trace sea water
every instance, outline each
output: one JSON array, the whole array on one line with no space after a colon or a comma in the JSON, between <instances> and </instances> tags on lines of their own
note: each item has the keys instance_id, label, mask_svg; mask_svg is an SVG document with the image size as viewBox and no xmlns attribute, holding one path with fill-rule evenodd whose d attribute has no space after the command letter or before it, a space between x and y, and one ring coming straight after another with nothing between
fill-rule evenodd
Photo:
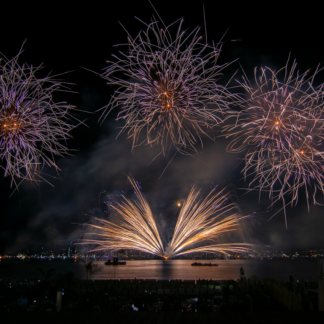
<instances>
[{"instance_id":1,"label":"sea water","mask_svg":"<svg viewBox=\"0 0 324 324\"><path fill-rule=\"evenodd\" d=\"M218 264L218 266L191 266L192 260L182 260L127 260L127 265L109 266L105 265L103 261L94 261L101 269L102 271L92 276L92 279L158 279L162 280L177 279L190 279L237 280L240 276L239 268L243 267L247 278L255 275L260 279L266 277L270 277L280 280L288 281L291 274L298 280L317 280L317 260L296 259L290 260L198 260L202 263L209 263ZM63 261L44 261L40 262L11 260L4 260L0 262L0 279L4 280L16 278L20 280L42 279L42 275L38 268L46 271L53 268L55 269L54 278L59 274L63 275L71 270L76 278L83 279L87 278L83 263L78 260L77 262Z\"/></svg>"}]
</instances>

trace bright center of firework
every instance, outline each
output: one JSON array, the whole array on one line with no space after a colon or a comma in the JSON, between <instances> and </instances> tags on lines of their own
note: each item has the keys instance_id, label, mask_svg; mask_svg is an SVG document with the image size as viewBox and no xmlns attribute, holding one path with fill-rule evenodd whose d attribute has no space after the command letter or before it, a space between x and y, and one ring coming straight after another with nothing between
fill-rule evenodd
<instances>
[{"instance_id":1,"label":"bright center of firework","mask_svg":"<svg viewBox=\"0 0 324 324\"><path fill-rule=\"evenodd\" d=\"M177 205L179 208L181 205L180 201Z\"/></svg>"},{"instance_id":2,"label":"bright center of firework","mask_svg":"<svg viewBox=\"0 0 324 324\"><path fill-rule=\"evenodd\" d=\"M274 124L279 125L279 121L275 121L277 122Z\"/></svg>"},{"instance_id":3,"label":"bright center of firework","mask_svg":"<svg viewBox=\"0 0 324 324\"><path fill-rule=\"evenodd\" d=\"M17 123L10 120L9 123L7 120L7 123L3 124L2 127L6 129L8 131L13 130L14 127L15 129L19 126L18 125Z\"/></svg>"}]
</instances>

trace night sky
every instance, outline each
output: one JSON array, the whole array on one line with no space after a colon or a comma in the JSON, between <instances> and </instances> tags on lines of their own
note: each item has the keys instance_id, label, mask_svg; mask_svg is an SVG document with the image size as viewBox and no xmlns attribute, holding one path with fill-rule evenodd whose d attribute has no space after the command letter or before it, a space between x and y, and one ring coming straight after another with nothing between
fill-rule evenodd
<instances>
[{"instance_id":1,"label":"night sky","mask_svg":"<svg viewBox=\"0 0 324 324\"><path fill-rule=\"evenodd\" d=\"M132 141L124 134L116 139L121 123L115 121L117 110L112 113L101 126L98 122L101 113L96 111L107 104L114 89L107 86L105 80L83 68L98 72L107 66L105 61L118 51L113 45L126 42L126 34L119 22L135 37L145 26L133 17L136 16L148 23L154 12L148 1L109 1L107 6L95 5L90 2L85 6L66 7L52 4L52 6L17 5L2 11L0 22L0 51L8 58L15 56L25 40L24 51L18 62L36 66L44 63L44 72L40 72L39 78L48 73L56 74L71 71L59 78L74 84L70 88L77 93L56 93L54 100L65 101L89 113L80 113L79 118L86 121L71 132L73 137L67 144L73 156L55 159L60 170L58 176L53 168L45 167L44 171L54 188L44 182L38 187L25 181L11 197L10 180L0 176L0 254L22 252L28 248L31 253L38 253L41 247L58 251L69 246L71 242L79 238L83 228L75 224L89 221L85 214L99 216L99 194L104 191L110 194L124 193L131 196L131 188L126 177L130 174L142 184L143 191L166 236L171 233L178 214L177 201L186 198L194 182L206 190L217 184L222 188L228 185L236 186L242 212L254 215L249 234L251 242L271 246L271 250L289 252L320 248L324 248L324 237L321 232L324 225L324 207L311 205L309 214L303 190L297 207L287 207L288 228L286 230L283 211L270 220L269 219L282 205L276 205L273 210L266 210L270 203L266 193L262 194L260 204L256 192L244 195L247 184L242 180L240 159L244 156L226 153L228 141L218 136L220 132L215 130L215 142L205 137L203 147L196 158L177 154L160 179L159 178L173 155L159 157L150 164L151 160L159 153L159 148L144 146L132 149ZM224 78L218 81L223 84L238 70L237 78L241 77L240 64L252 80L254 67L267 66L277 70L285 65L290 51L292 59L296 58L301 72L309 68L315 69L318 63L324 62L323 28L322 21L317 15L319 8L293 7L284 9L270 1L261 8L237 6L233 3L215 5L215 1L205 1L208 40L217 42L224 36L223 50L218 63L222 64L241 58L224 71ZM152 1L166 25L184 16L184 28L191 30L199 24L204 35L203 2L197 1L189 5L187 1ZM315 80L314 85L324 82L324 71ZM318 201L324 204L324 199L318 193ZM239 38L240 42L230 42Z\"/></svg>"}]
</instances>

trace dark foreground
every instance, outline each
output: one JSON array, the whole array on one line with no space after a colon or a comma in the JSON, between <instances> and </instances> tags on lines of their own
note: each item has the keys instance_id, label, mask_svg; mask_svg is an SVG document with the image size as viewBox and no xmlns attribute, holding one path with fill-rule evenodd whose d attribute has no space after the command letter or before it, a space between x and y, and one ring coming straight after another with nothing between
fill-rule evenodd
<instances>
[{"instance_id":1,"label":"dark foreground","mask_svg":"<svg viewBox=\"0 0 324 324\"><path fill-rule=\"evenodd\" d=\"M255 312L264 311L268 312L293 311L309 312L316 311L318 306L317 282L298 282L292 278L290 282L280 282L270 278L266 278L261 281L254 276L247 280L236 281L230 280L225 281L205 280L155 280L151 279L117 280L83 280L75 279L72 272L64 276L54 280L28 281L0 281L0 311L8 311L14 314L30 312L83 312L91 311L94 315L102 312L135 313L133 312L158 313L174 312L185 313L226 313L240 311Z\"/></svg>"},{"instance_id":2,"label":"dark foreground","mask_svg":"<svg viewBox=\"0 0 324 324\"><path fill-rule=\"evenodd\" d=\"M184 323L188 324L193 323L206 323L247 324L274 323L290 323L293 321L297 323L309 323L322 322L323 316L322 312L243 312L245 313L233 311L229 312L213 313L209 312L191 313L168 312L156 313L150 313L146 312L138 313L102 312L77 312L56 313L41 312L35 313L18 313L0 312L1 319L2 323L7 323L42 324L67 323L71 324L90 323L96 322L97 323L121 323L144 324L149 323L156 324L165 323L169 324L174 323Z\"/></svg>"}]
</instances>

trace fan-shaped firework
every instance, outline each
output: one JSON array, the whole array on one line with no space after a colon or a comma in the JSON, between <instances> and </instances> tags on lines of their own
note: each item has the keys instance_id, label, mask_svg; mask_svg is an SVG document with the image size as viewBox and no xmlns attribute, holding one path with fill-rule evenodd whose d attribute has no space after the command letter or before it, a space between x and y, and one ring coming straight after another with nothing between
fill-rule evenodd
<instances>
[{"instance_id":1,"label":"fan-shaped firework","mask_svg":"<svg viewBox=\"0 0 324 324\"><path fill-rule=\"evenodd\" d=\"M255 68L255 78L256 86L251 86L245 77L240 84L246 91L248 99L242 102L243 108L237 115L235 124L224 126L229 136L233 136L233 140L228 147L228 151L233 152L247 151L245 158L244 177L251 175L255 176L248 186L256 182L258 190L268 190L270 196L274 201L283 200L285 209L287 196L291 194L290 204L297 204L298 198L298 192L301 187L305 187L308 202L308 185L314 186L314 195L319 188L323 193L323 164L324 153L322 149L322 140L324 135L323 122L323 100L322 85L317 89L313 89L313 79L318 72L318 68L310 78L306 79L308 71L303 74L294 76L296 67L295 60L288 74L288 64L276 73L268 68L261 68L261 76L257 79L257 72ZM278 72L285 71L283 82L278 81ZM271 77L266 77L268 72Z\"/></svg>"},{"instance_id":2,"label":"fan-shaped firework","mask_svg":"<svg viewBox=\"0 0 324 324\"><path fill-rule=\"evenodd\" d=\"M120 57L115 56L115 62L108 61L109 65L101 76L106 79L108 84L118 86L100 119L105 119L108 113L116 107L121 107L116 120L125 119L125 124L120 132L126 131L133 142L133 147L146 143L152 145L161 145L163 154L172 145L182 152L187 148L195 150L196 142L202 142L202 135L208 135L207 130L212 128L221 121L222 113L228 108L228 99L232 97L225 87L216 83L217 78L221 76L221 71L227 64L220 66L216 64L220 51L219 47L200 43L202 38L198 35L200 28L195 28L187 37L182 28L183 19L180 21L176 35L172 38L170 29L172 25L159 29L158 22L154 21L147 25L146 31L142 31L133 39L128 33L128 51L120 52ZM145 135L145 139L141 141L140 136L142 130Z\"/></svg>"},{"instance_id":3,"label":"fan-shaped firework","mask_svg":"<svg viewBox=\"0 0 324 324\"><path fill-rule=\"evenodd\" d=\"M130 179L134 189L137 199L132 202L123 196L123 202L110 205L121 217L120 221L113 222L101 219L95 218L99 225L93 224L89 224L90 228L95 229L95 233L87 233L98 237L95 239L83 239L79 244L92 244L99 245L92 251L109 250L118 250L129 249L141 251L167 258L174 256L183 254L201 252L220 253L227 254L232 252L239 253L246 253L251 251L252 245L243 243L235 244L230 243L226 244L216 244L216 242L228 232L242 230L240 224L243 218L239 212L238 206L234 203L228 203L229 195L221 191L215 194L215 188L210 192L204 200L199 200L199 190L193 187L187 199L182 206L171 242L165 250L150 208L147 202L144 198L136 182Z\"/></svg>"},{"instance_id":4,"label":"fan-shaped firework","mask_svg":"<svg viewBox=\"0 0 324 324\"><path fill-rule=\"evenodd\" d=\"M54 155L61 156L67 153L67 149L65 145L61 144L59 140L65 140L69 137L68 133L73 126L68 123L68 110L73 108L65 103L55 103L52 98L53 92L62 88L62 83L54 80L48 76L39 80L34 74L42 67L35 67L24 65L20 66L17 61L21 51L17 56L10 60L2 58L2 64L0 70L0 158L3 162L2 168L5 176L11 176L12 182L16 183L16 178L35 180L39 180L42 178L40 174L44 164L58 168L54 160Z\"/></svg>"}]
</instances>

